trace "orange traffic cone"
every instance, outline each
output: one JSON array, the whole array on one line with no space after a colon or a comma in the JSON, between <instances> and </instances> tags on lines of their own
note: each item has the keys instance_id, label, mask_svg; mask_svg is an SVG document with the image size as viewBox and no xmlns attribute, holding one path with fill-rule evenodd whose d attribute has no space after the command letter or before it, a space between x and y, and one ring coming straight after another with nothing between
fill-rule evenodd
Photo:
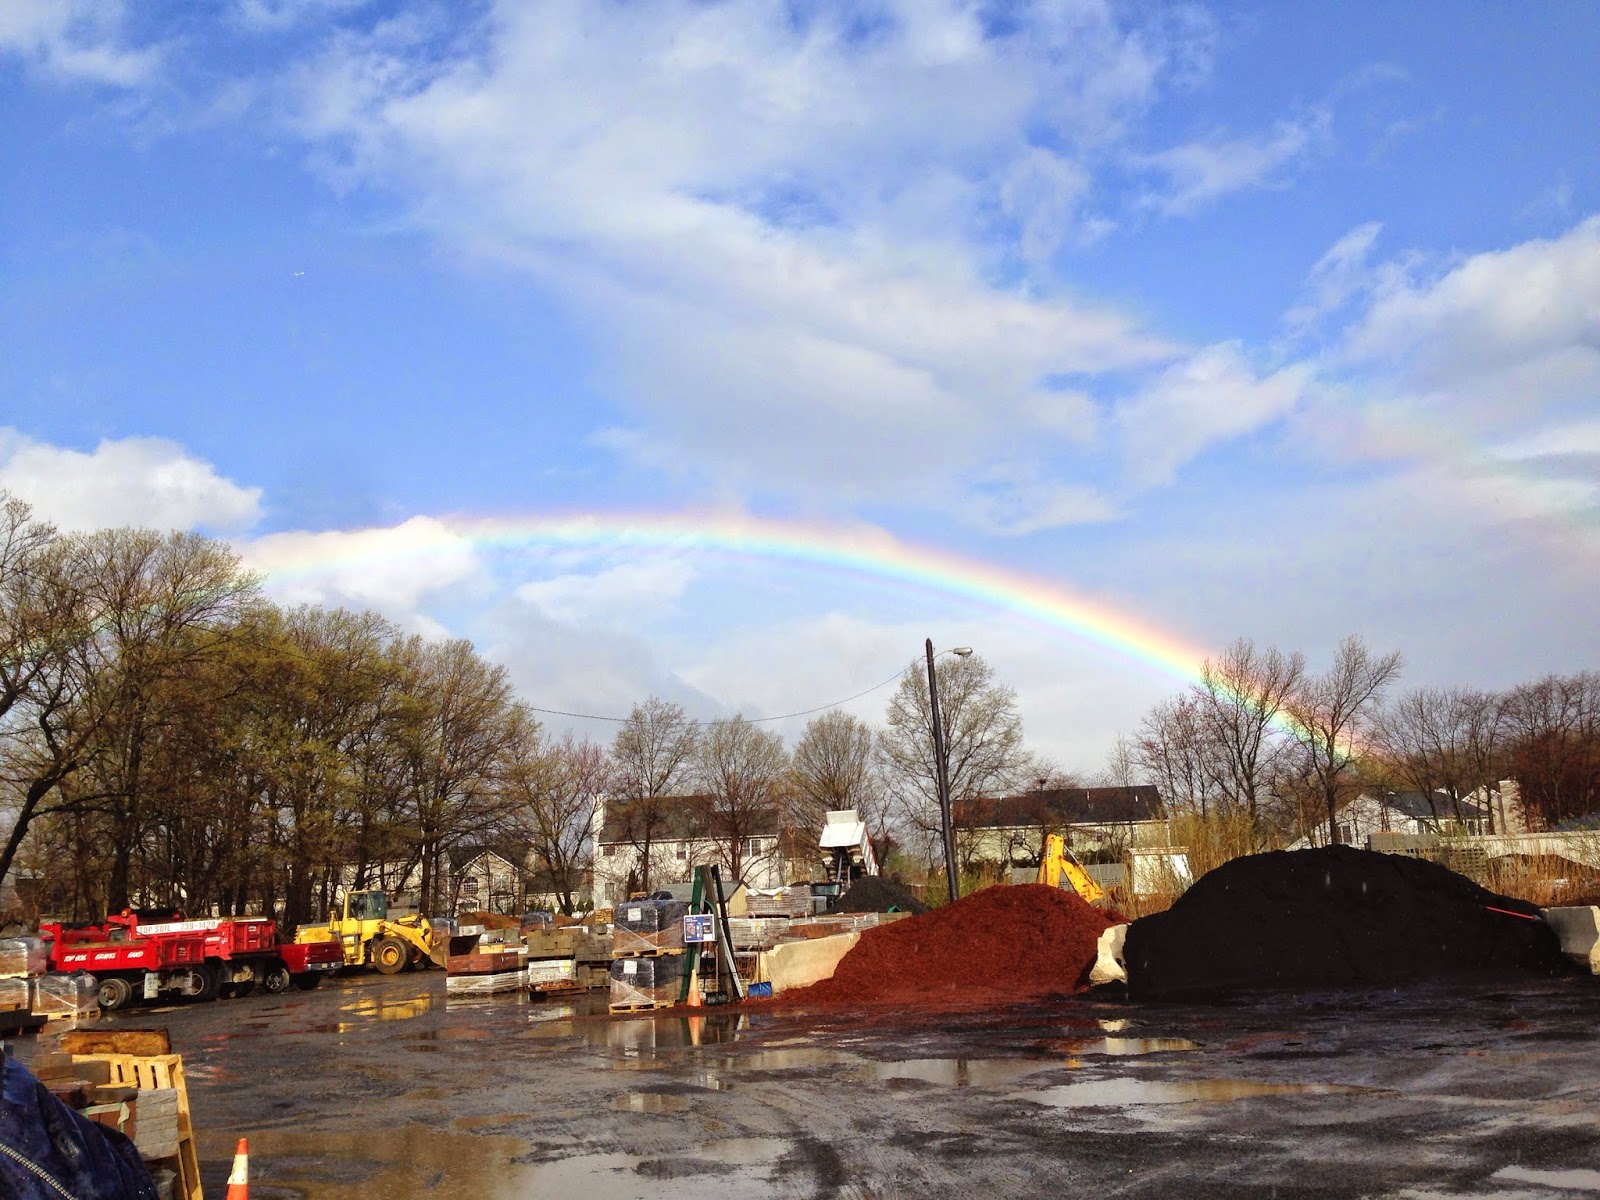
<instances>
[{"instance_id":1,"label":"orange traffic cone","mask_svg":"<svg viewBox=\"0 0 1600 1200\"><path fill-rule=\"evenodd\" d=\"M248 1200L248 1146L246 1138L239 1138L231 1172L227 1182L226 1200Z\"/></svg>"}]
</instances>

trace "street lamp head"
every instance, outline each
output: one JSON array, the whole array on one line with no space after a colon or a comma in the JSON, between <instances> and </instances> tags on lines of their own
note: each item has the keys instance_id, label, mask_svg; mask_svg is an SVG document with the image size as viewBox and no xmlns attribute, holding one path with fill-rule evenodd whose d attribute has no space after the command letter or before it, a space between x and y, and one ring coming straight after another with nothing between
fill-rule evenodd
<instances>
[{"instance_id":1,"label":"street lamp head","mask_svg":"<svg viewBox=\"0 0 1600 1200\"><path fill-rule=\"evenodd\" d=\"M973 648L969 646L954 647L951 652L960 657L966 657L973 654Z\"/></svg>"}]
</instances>

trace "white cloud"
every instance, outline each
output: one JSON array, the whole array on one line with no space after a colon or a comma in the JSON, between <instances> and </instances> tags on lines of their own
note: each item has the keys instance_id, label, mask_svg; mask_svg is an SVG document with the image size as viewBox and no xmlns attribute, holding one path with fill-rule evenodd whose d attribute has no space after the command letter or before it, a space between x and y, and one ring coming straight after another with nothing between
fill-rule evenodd
<instances>
[{"instance_id":1,"label":"white cloud","mask_svg":"<svg viewBox=\"0 0 1600 1200\"><path fill-rule=\"evenodd\" d=\"M1224 343L1205 348L1157 376L1117 407L1116 419L1131 480L1150 486L1170 482L1179 468L1212 446L1259 430L1291 412L1311 381L1310 367L1300 363L1262 377L1250 365L1238 343Z\"/></svg>"},{"instance_id":2,"label":"white cloud","mask_svg":"<svg viewBox=\"0 0 1600 1200\"><path fill-rule=\"evenodd\" d=\"M373 608L406 625L432 633L442 632L442 626L422 612L423 607L483 585L484 565L472 541L439 519L418 515L396 526L347 531L299 531L271 534L242 543L238 547L247 567L264 573L266 593L283 604L315 604Z\"/></svg>"},{"instance_id":3,"label":"white cloud","mask_svg":"<svg viewBox=\"0 0 1600 1200\"><path fill-rule=\"evenodd\" d=\"M1301 120L1278 122L1269 133L1252 137L1229 138L1207 137L1134 159L1137 165L1168 176L1168 189L1151 199L1154 204L1168 214L1185 214L1230 193L1280 185L1284 170L1302 160L1325 133L1328 123L1327 113L1318 113Z\"/></svg>"},{"instance_id":4,"label":"white cloud","mask_svg":"<svg viewBox=\"0 0 1600 1200\"><path fill-rule=\"evenodd\" d=\"M170 529L228 532L250 527L260 516L261 488L243 487L218 474L212 465L191 456L178 444L157 438L105 439L90 453L50 445L30 438L13 429L0 427L0 487L31 504L39 515L67 531L131 525Z\"/></svg>"},{"instance_id":5,"label":"white cloud","mask_svg":"<svg viewBox=\"0 0 1600 1200\"><path fill-rule=\"evenodd\" d=\"M1590 360L1600 356L1600 215L1585 220L1558 238L1532 240L1502 251L1469 256L1436 279L1415 279L1412 273L1396 271L1348 338L1347 355L1357 363L1398 364L1424 384L1456 384L1488 372L1576 351Z\"/></svg>"},{"instance_id":6,"label":"white cloud","mask_svg":"<svg viewBox=\"0 0 1600 1200\"><path fill-rule=\"evenodd\" d=\"M1340 309L1371 286L1374 281L1368 257L1382 229L1381 222L1369 222L1353 229L1338 240L1314 265L1308 274L1301 298L1284 316L1284 324L1292 335L1303 335L1319 322Z\"/></svg>"},{"instance_id":7,"label":"white cloud","mask_svg":"<svg viewBox=\"0 0 1600 1200\"><path fill-rule=\"evenodd\" d=\"M601 625L642 628L671 608L699 573L691 564L680 560L671 559L621 564L587 574L569 573L520 585L515 596L535 607L550 620L576 625Z\"/></svg>"},{"instance_id":8,"label":"white cloud","mask_svg":"<svg viewBox=\"0 0 1600 1200\"><path fill-rule=\"evenodd\" d=\"M1090 238L1105 225L1079 217L1088 177L1081 150L1154 100L1169 62L1191 70L1196 31L1174 25L1169 37L1123 28L1100 6L1036 6L1018 10L1015 32L995 36L965 3L898 5L865 37L850 12L759 3L713 5L666 0L624 7L560 3L498 5L471 59L416 55L380 35L342 40L299 79L299 122L343 182L387 182L412 201L413 220L479 253L517 264L580 307L603 347L628 418L605 441L677 467L724 494L782 493L825 504L866 498L964 507L941 483L999 454L1044 453L1057 438L1079 443L1094 433L1092 408L1075 427L1036 423L1052 375L1142 367L1169 358L1176 349L1117 311L997 281L999 262L1046 257L1067 240ZM994 243L996 219L1011 231Z\"/></svg>"},{"instance_id":9,"label":"white cloud","mask_svg":"<svg viewBox=\"0 0 1600 1200\"><path fill-rule=\"evenodd\" d=\"M0 56L9 52L53 75L130 88L148 82L161 64L162 52L158 47L131 48L124 44L123 29L126 6L118 0L8 0L0 6Z\"/></svg>"}]
</instances>

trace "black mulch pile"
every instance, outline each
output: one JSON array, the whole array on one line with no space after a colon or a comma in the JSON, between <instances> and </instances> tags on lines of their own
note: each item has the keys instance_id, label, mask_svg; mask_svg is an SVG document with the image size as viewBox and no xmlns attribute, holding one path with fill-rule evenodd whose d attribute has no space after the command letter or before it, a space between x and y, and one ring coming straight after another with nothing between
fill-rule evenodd
<instances>
[{"instance_id":1,"label":"black mulch pile","mask_svg":"<svg viewBox=\"0 0 1600 1200\"><path fill-rule=\"evenodd\" d=\"M850 913L887 912L893 910L921 913L927 911L927 906L917 899L911 891L903 885L879 876L864 876L854 881L832 911Z\"/></svg>"},{"instance_id":2,"label":"black mulch pile","mask_svg":"<svg viewBox=\"0 0 1600 1200\"><path fill-rule=\"evenodd\" d=\"M1497 978L1526 973L1555 974L1572 971L1552 930L1540 919L1537 906L1490 892L1457 873L1425 860L1338 846L1237 858L1204 875L1167 911L1137 920L1128 927L1124 952L1131 999L1193 998L1246 989L1292 989L1387 986L1444 976Z\"/></svg>"}]
</instances>

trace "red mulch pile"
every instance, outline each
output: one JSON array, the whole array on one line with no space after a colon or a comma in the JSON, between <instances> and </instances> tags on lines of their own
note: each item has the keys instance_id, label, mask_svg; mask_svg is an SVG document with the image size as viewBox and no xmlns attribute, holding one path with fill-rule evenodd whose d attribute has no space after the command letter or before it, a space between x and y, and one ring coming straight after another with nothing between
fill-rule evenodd
<instances>
[{"instance_id":1,"label":"red mulch pile","mask_svg":"<svg viewBox=\"0 0 1600 1200\"><path fill-rule=\"evenodd\" d=\"M778 1003L806 1007L875 1005L928 1006L1008 1003L1086 989L1099 935L1113 920L1072 893L1035 884L985 888L946 906L865 931L856 946L841 960L832 978L808 987L783 992Z\"/></svg>"}]
</instances>

